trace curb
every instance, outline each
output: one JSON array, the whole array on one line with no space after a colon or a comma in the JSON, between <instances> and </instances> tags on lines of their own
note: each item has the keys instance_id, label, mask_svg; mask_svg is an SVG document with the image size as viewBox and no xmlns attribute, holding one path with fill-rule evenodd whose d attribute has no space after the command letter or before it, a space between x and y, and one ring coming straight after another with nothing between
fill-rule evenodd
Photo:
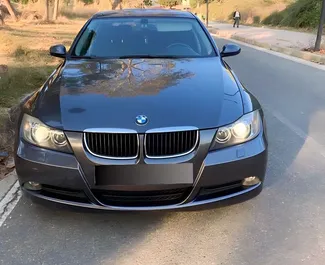
<instances>
[{"instance_id":1,"label":"curb","mask_svg":"<svg viewBox=\"0 0 325 265\"><path fill-rule=\"evenodd\" d=\"M228 39L232 39L263 48L273 51L277 52L291 56L296 57L301 59L319 64L325 65L325 56L320 55L302 51L296 49L277 46L278 45L272 45L247 38L239 36L229 33L223 33L218 31L220 30L216 29L209 29L210 34L214 34L218 37Z\"/></svg>"},{"instance_id":2,"label":"curb","mask_svg":"<svg viewBox=\"0 0 325 265\"><path fill-rule=\"evenodd\" d=\"M4 197L5 197L8 192L13 186L16 183L17 179L16 171L14 170L5 177L5 178L0 181L0 203Z\"/></svg>"}]
</instances>

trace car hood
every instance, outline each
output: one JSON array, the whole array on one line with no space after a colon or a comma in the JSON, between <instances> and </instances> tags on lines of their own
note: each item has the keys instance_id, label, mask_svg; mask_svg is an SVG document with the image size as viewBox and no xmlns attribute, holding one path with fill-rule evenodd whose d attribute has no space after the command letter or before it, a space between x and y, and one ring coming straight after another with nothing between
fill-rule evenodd
<instances>
[{"instance_id":1,"label":"car hood","mask_svg":"<svg viewBox=\"0 0 325 265\"><path fill-rule=\"evenodd\" d=\"M70 131L81 131L92 128L110 128L133 129L140 133L144 132L150 129L157 128L180 126L193 126L201 129L214 128L236 121L243 113L243 108L241 96L236 83L230 71L224 67L218 58L196 58L194 59L157 59L95 60L68 60L50 79L47 85L41 92L36 109L37 117L50 126ZM137 115L144 115L148 117L148 123L144 126L139 126L134 122Z\"/></svg>"}]
</instances>

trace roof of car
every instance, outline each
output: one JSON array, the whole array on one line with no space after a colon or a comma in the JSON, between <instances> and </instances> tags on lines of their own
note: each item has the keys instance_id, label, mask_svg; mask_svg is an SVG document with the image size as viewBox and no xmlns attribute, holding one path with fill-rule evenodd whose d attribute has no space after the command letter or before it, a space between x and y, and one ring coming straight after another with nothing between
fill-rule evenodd
<instances>
[{"instance_id":1,"label":"roof of car","mask_svg":"<svg viewBox=\"0 0 325 265\"><path fill-rule=\"evenodd\" d=\"M194 16L192 13L184 11L165 9L121 9L123 10L103 11L97 13L93 16L94 18L103 17L175 17L190 18L194 18Z\"/></svg>"}]
</instances>

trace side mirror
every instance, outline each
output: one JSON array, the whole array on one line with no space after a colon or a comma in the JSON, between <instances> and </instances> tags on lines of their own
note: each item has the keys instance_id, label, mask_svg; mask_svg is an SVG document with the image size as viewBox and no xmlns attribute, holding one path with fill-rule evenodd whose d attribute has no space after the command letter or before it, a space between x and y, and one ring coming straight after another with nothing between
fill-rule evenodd
<instances>
[{"instance_id":1,"label":"side mirror","mask_svg":"<svg viewBox=\"0 0 325 265\"><path fill-rule=\"evenodd\" d=\"M66 57L66 49L64 45L54 45L56 46L51 46L50 49L50 55L55 57L64 58Z\"/></svg>"},{"instance_id":2,"label":"side mirror","mask_svg":"<svg viewBox=\"0 0 325 265\"><path fill-rule=\"evenodd\" d=\"M222 50L221 53L221 57L226 57L238 55L241 51L241 49L238 45L234 44L227 44L225 45L224 45Z\"/></svg>"}]
</instances>

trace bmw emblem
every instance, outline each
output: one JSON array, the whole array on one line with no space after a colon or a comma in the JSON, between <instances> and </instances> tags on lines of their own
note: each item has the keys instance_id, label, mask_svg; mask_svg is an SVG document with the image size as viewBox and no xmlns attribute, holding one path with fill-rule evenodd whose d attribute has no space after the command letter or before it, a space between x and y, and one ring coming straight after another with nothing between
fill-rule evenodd
<instances>
[{"instance_id":1,"label":"bmw emblem","mask_svg":"<svg viewBox=\"0 0 325 265\"><path fill-rule=\"evenodd\" d=\"M148 118L144 115L138 115L136 118L136 123L139 125L143 125L147 124L148 120Z\"/></svg>"}]
</instances>

